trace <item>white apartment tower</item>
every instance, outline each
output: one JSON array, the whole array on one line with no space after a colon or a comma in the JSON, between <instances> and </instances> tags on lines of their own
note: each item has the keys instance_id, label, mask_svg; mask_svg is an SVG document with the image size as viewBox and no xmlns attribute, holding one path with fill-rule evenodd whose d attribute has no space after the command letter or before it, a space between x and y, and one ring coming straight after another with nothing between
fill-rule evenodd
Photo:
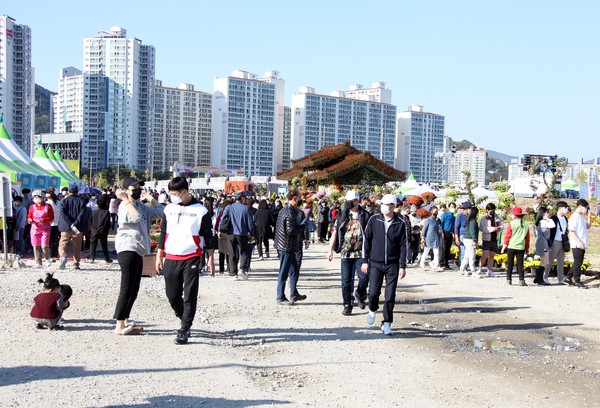
<instances>
[{"instance_id":1,"label":"white apartment tower","mask_svg":"<svg viewBox=\"0 0 600 408\"><path fill-rule=\"evenodd\" d=\"M214 85L212 121L212 149L211 162L213 166L223 169L243 171L247 176L271 176L282 170L283 156L284 98L284 82L278 71L267 71L263 77L245 71L237 70L231 76L215 79Z\"/></svg>"},{"instance_id":2,"label":"white apartment tower","mask_svg":"<svg viewBox=\"0 0 600 408\"><path fill-rule=\"evenodd\" d=\"M79 70L73 67L69 67L61 70L58 86L58 93L52 96L53 104L53 133L59 133L82 132L84 127L83 125L84 113L84 88L85 82L83 73Z\"/></svg>"},{"instance_id":3,"label":"white apartment tower","mask_svg":"<svg viewBox=\"0 0 600 408\"><path fill-rule=\"evenodd\" d=\"M192 84L183 83L176 88L167 87L162 85L162 81L157 79L155 89L154 150L151 156L152 164L151 169L153 173L166 171L177 162L189 167L210 166L211 162L211 148L212 94L195 90Z\"/></svg>"},{"instance_id":4,"label":"white apartment tower","mask_svg":"<svg viewBox=\"0 0 600 408\"><path fill-rule=\"evenodd\" d=\"M397 120L397 128L396 163L395 167L402 171L412 172L416 180L420 182L444 182L441 178L443 174L441 167L443 163L442 155L444 151L444 116L437 114L423 111L423 105L411 105L407 111L398 113Z\"/></svg>"},{"instance_id":5,"label":"white apartment tower","mask_svg":"<svg viewBox=\"0 0 600 408\"><path fill-rule=\"evenodd\" d=\"M328 95L317 94L312 87L300 87L300 92L292 96L292 134L291 151L292 159L297 159L320 150L324 146L330 146L349 141L352 146L362 151L369 151L375 157L393 166L395 154L396 120L396 106L391 104L391 91L384 88L386 83L378 82L368 89L363 89L361 85L354 85L347 91L335 91Z\"/></svg>"},{"instance_id":6,"label":"white apartment tower","mask_svg":"<svg viewBox=\"0 0 600 408\"><path fill-rule=\"evenodd\" d=\"M107 31L100 31L98 36L84 39L84 65L83 72L85 79L84 104L84 122L82 152L82 166L100 169L118 164L143 169L150 168L153 139L155 60L155 50L153 46L142 44L141 40L127 37L126 30L119 27L112 27Z\"/></svg>"},{"instance_id":7,"label":"white apartment tower","mask_svg":"<svg viewBox=\"0 0 600 408\"><path fill-rule=\"evenodd\" d=\"M449 156L448 165L448 182L455 186L464 188L466 185L466 177L463 173L463 170L468 169L471 171L471 180L477 183L478 186L485 186L486 167L487 151L484 149L476 149L472 144L469 149L459 150Z\"/></svg>"},{"instance_id":8,"label":"white apartment tower","mask_svg":"<svg viewBox=\"0 0 600 408\"><path fill-rule=\"evenodd\" d=\"M25 25L17 24L13 18L5 15L0 17L0 113L3 117L3 122L8 132L18 145L26 152L31 153L33 149L33 137L35 126L35 116L34 112L35 98L35 85L34 70L32 66L32 56L31 29Z\"/></svg>"}]
</instances>

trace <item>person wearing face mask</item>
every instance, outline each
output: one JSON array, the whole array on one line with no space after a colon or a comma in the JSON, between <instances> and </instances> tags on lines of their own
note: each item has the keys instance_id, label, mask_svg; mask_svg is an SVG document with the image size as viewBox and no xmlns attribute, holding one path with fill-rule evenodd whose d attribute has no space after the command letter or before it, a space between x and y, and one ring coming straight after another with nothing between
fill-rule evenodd
<instances>
[{"instance_id":1,"label":"person wearing face mask","mask_svg":"<svg viewBox=\"0 0 600 408\"><path fill-rule=\"evenodd\" d=\"M576 201L577 207L569 219L568 223L569 237L574 260L572 266L569 271L566 279L566 283L581 288L588 288L580 281L581 273L581 268L584 258L586 249L588 246L588 235L587 231L591 226L591 214L589 211L589 203L584 199L580 199Z\"/></svg>"},{"instance_id":2,"label":"person wearing face mask","mask_svg":"<svg viewBox=\"0 0 600 408\"><path fill-rule=\"evenodd\" d=\"M31 230L30 234L31 244L34 250L35 265L32 269L42 269L42 251L45 262L45 266L50 267L52 263L50 259L50 239L51 223L54 219L54 212L52 207L44 202L44 194L39 190L35 190L32 195L33 197L33 204L29 207L28 216L28 222L31 226Z\"/></svg>"},{"instance_id":3,"label":"person wearing face mask","mask_svg":"<svg viewBox=\"0 0 600 408\"><path fill-rule=\"evenodd\" d=\"M563 241L569 242L568 239L568 222L566 215L568 212L568 207L566 201L560 201L556 203L557 211L551 218L554 222L555 226L550 229L550 246L549 265L553 265L553 263L556 259L557 267L557 277L559 285L564 285L564 270L565 252L563 246ZM547 268L544 272L543 278L544 282L549 284L549 276L550 268Z\"/></svg>"},{"instance_id":4,"label":"person wearing face mask","mask_svg":"<svg viewBox=\"0 0 600 408\"><path fill-rule=\"evenodd\" d=\"M199 274L206 244L212 238L212 224L211 215L206 207L200 203L190 194L188 181L182 177L174 177L167 186L172 202L165 207L161 225L161 230L155 264L156 272L164 274L166 294L170 304L175 314L180 320L180 327L177 331L175 343L180 345L187 344L196 311L199 286Z\"/></svg>"},{"instance_id":5,"label":"person wearing face mask","mask_svg":"<svg viewBox=\"0 0 600 408\"><path fill-rule=\"evenodd\" d=\"M324 243L327 239L328 232L329 228L330 214L330 209L327 204L327 201L321 200L319 204L317 219L318 227L318 243Z\"/></svg>"},{"instance_id":6,"label":"person wearing face mask","mask_svg":"<svg viewBox=\"0 0 600 408\"><path fill-rule=\"evenodd\" d=\"M433 270L437 272L444 270L439 267L439 250L441 238L440 230L437 218L438 214L438 209L435 205L430 208L431 216L425 219L421 234L421 240L424 247L423 253L421 257L420 266L422 270L425 270L425 263L431 250L433 253L433 261L429 263Z\"/></svg>"},{"instance_id":7,"label":"person wearing face mask","mask_svg":"<svg viewBox=\"0 0 600 408\"><path fill-rule=\"evenodd\" d=\"M381 329L384 335L392 335L393 312L395 301L395 296L398 280L404 278L406 274L406 252L407 244L406 227L403 221L393 212L396 202L396 197L392 194L385 194L381 200L381 214L374 215L369 220L365 229L363 239L363 256L361 270L369 276L368 308L367 323L372 326L375 322L376 313L379 308L379 300L384 278L386 282L383 312L383 322Z\"/></svg>"},{"instance_id":8,"label":"person wearing face mask","mask_svg":"<svg viewBox=\"0 0 600 408\"><path fill-rule=\"evenodd\" d=\"M131 311L139 290L143 267L143 257L150 253L151 248L149 231L151 221L162 217L163 207L150 195L143 197L141 187L144 183L132 177L128 177L124 179L123 188L116 191L117 198L121 200L118 211L118 229L115 238L115 248L117 252L117 258L121 271L121 279L119 295L115 309L114 318L116 320L115 333L123 335L131 334L134 330L134 326L129 321ZM144 201L150 202L150 206L144 204Z\"/></svg>"},{"instance_id":9,"label":"person wearing face mask","mask_svg":"<svg viewBox=\"0 0 600 408\"><path fill-rule=\"evenodd\" d=\"M362 250L363 246L363 234L371 214L360 205L360 193L350 189L345 196L344 210L336 219L333 224L333 231L329 247L328 260L333 261L333 252L340 253L341 259L341 279L342 297L344 306L342 314L346 316L351 315L353 307L353 297L362 310L366 307L368 280L368 276L361 271L363 256ZM358 275L358 287L354 292L354 283L355 275Z\"/></svg>"},{"instance_id":10,"label":"person wearing face mask","mask_svg":"<svg viewBox=\"0 0 600 408\"><path fill-rule=\"evenodd\" d=\"M487 277L495 277L495 272L493 271L494 257L499 252L498 241L498 232L502 230L503 222L501 218L495 213L496 207L493 203L488 203L486 206L486 215L481 218L479 224L479 229L482 234L482 256L480 260L480 269L482 270L487 264Z\"/></svg>"},{"instance_id":11,"label":"person wearing face mask","mask_svg":"<svg viewBox=\"0 0 600 408\"><path fill-rule=\"evenodd\" d=\"M451 254L450 251L454 241L454 226L455 222L456 202L450 202L447 206L447 210L441 215L440 220L442 228L443 237L444 245L443 263L443 268L447 270L451 268L449 262L451 258Z\"/></svg>"},{"instance_id":12,"label":"person wearing face mask","mask_svg":"<svg viewBox=\"0 0 600 408\"><path fill-rule=\"evenodd\" d=\"M23 256L24 240L24 228L27 223L27 217L28 211L22 206L23 198L20 196L15 196L13 199L13 239L16 253L19 258Z\"/></svg>"},{"instance_id":13,"label":"person wearing face mask","mask_svg":"<svg viewBox=\"0 0 600 408\"><path fill-rule=\"evenodd\" d=\"M80 270L81 249L83 238L81 231L83 220L85 213L85 201L78 195L79 189L75 184L68 188L68 195L61 201L59 223L59 229L61 236L59 243L59 250L60 262L59 269L65 270L68 260L66 248L71 241L73 245L73 259L74 261L73 270Z\"/></svg>"}]
</instances>

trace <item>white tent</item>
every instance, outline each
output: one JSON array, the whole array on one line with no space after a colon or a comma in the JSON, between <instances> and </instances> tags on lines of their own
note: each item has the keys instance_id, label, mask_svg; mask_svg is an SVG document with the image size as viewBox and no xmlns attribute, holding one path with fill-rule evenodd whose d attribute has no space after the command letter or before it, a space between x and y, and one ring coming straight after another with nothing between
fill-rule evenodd
<instances>
[{"instance_id":1,"label":"white tent","mask_svg":"<svg viewBox=\"0 0 600 408\"><path fill-rule=\"evenodd\" d=\"M478 186L472 190L472 194L477 198L482 197L486 197L489 199L493 199L497 198L497 196L495 192L490 190L488 190L481 186Z\"/></svg>"}]
</instances>

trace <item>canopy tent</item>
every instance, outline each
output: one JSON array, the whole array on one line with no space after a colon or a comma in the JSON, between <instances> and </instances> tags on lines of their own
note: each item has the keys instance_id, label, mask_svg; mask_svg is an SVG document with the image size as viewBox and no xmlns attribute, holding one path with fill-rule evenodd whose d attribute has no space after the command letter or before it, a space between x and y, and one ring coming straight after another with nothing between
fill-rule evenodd
<instances>
[{"instance_id":1,"label":"canopy tent","mask_svg":"<svg viewBox=\"0 0 600 408\"><path fill-rule=\"evenodd\" d=\"M415 179L413 174L411 172L408 178L408 179L394 192L398 194L409 195L414 195L418 194L413 191L419 188L419 184L418 183Z\"/></svg>"},{"instance_id":2,"label":"canopy tent","mask_svg":"<svg viewBox=\"0 0 600 408\"><path fill-rule=\"evenodd\" d=\"M478 186L471 191L474 197L478 198L482 197L486 197L491 200L492 199L496 199L497 197L496 193L481 186Z\"/></svg>"},{"instance_id":3,"label":"canopy tent","mask_svg":"<svg viewBox=\"0 0 600 408\"><path fill-rule=\"evenodd\" d=\"M34 189L52 187L59 188L61 180L60 177L49 172L33 161L14 141L7 132L2 120L2 115L0 115L0 170L1 170L11 175L11 180L16 181L21 183L21 188L27 188Z\"/></svg>"},{"instance_id":4,"label":"canopy tent","mask_svg":"<svg viewBox=\"0 0 600 408\"><path fill-rule=\"evenodd\" d=\"M69 176L72 181L81 181L67 165L63 160L57 148L54 152L48 147L47 153L50 160L54 160L56 161L55 165L64 173Z\"/></svg>"},{"instance_id":5,"label":"canopy tent","mask_svg":"<svg viewBox=\"0 0 600 408\"><path fill-rule=\"evenodd\" d=\"M57 160L53 160L49 158L45 150L40 146L36 152L33 159L36 163L46 171L56 177L60 177L60 187L68 186L69 182L80 181L73 174L65 173L62 169Z\"/></svg>"},{"instance_id":6,"label":"canopy tent","mask_svg":"<svg viewBox=\"0 0 600 408\"><path fill-rule=\"evenodd\" d=\"M437 197L437 193L434 192L433 188L429 185L425 183L423 184L413 191L410 193L413 195L421 195L426 192L433 192L435 193Z\"/></svg>"}]
</instances>

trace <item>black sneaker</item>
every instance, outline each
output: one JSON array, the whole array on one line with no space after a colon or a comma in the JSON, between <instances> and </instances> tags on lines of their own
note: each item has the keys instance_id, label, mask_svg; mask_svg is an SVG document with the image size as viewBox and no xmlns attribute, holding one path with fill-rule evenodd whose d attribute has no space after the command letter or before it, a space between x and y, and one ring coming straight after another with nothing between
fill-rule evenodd
<instances>
[{"instance_id":1,"label":"black sneaker","mask_svg":"<svg viewBox=\"0 0 600 408\"><path fill-rule=\"evenodd\" d=\"M37 322L36 329L41 330L47 329L47 327L40 323L38 323Z\"/></svg>"},{"instance_id":2,"label":"black sneaker","mask_svg":"<svg viewBox=\"0 0 600 408\"><path fill-rule=\"evenodd\" d=\"M293 296L294 300L297 301L303 301L307 299L307 295L306 295L297 294Z\"/></svg>"},{"instance_id":3,"label":"black sneaker","mask_svg":"<svg viewBox=\"0 0 600 408\"><path fill-rule=\"evenodd\" d=\"M581 282L574 282L573 285L574 286L581 289L587 289L588 287L584 284Z\"/></svg>"},{"instance_id":4,"label":"black sneaker","mask_svg":"<svg viewBox=\"0 0 600 408\"><path fill-rule=\"evenodd\" d=\"M354 293L354 296L358 306L359 306L360 309L365 309L366 305L365 300L358 295L358 293Z\"/></svg>"},{"instance_id":5,"label":"black sneaker","mask_svg":"<svg viewBox=\"0 0 600 408\"><path fill-rule=\"evenodd\" d=\"M75 263L77 264L74 264L73 269L74 270L79 270L81 269L79 263Z\"/></svg>"},{"instance_id":6,"label":"black sneaker","mask_svg":"<svg viewBox=\"0 0 600 408\"><path fill-rule=\"evenodd\" d=\"M574 285L574 283L572 279L572 278L567 276L564 280L564 283L567 283L569 285Z\"/></svg>"},{"instance_id":7,"label":"black sneaker","mask_svg":"<svg viewBox=\"0 0 600 408\"><path fill-rule=\"evenodd\" d=\"M344 316L348 316L352 314L352 309L353 309L351 305L345 305L343 310L342 313Z\"/></svg>"},{"instance_id":8,"label":"black sneaker","mask_svg":"<svg viewBox=\"0 0 600 408\"><path fill-rule=\"evenodd\" d=\"M114 263L113 262L113 260L111 259L107 259L104 261L108 264Z\"/></svg>"},{"instance_id":9,"label":"black sneaker","mask_svg":"<svg viewBox=\"0 0 600 408\"><path fill-rule=\"evenodd\" d=\"M175 340L174 339L175 344L181 345L189 343L188 342L188 338L190 334L189 330L178 329L180 330L177 330L177 334Z\"/></svg>"}]
</instances>

